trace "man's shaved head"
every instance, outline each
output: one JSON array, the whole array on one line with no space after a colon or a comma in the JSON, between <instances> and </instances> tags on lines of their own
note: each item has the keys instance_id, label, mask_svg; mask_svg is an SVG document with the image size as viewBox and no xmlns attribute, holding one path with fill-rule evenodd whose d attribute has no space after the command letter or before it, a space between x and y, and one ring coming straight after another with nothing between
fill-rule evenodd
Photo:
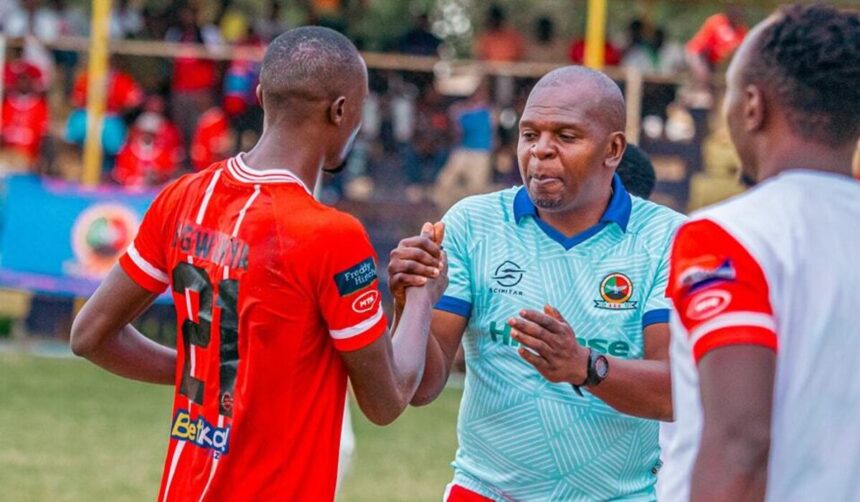
<instances>
[{"instance_id":1,"label":"man's shaved head","mask_svg":"<svg viewBox=\"0 0 860 502\"><path fill-rule=\"evenodd\" d=\"M591 105L598 110L599 119L607 126L610 131L624 131L626 126L626 110L623 95L618 85L603 73L581 66L567 66L551 71L541 78L532 90L532 95L545 88L565 88L571 98L580 98L589 100Z\"/></svg>"},{"instance_id":2,"label":"man's shaved head","mask_svg":"<svg viewBox=\"0 0 860 502\"><path fill-rule=\"evenodd\" d=\"M366 79L366 67L358 51L351 41L341 34L328 28L311 26L298 28L287 31L271 42L265 54L262 65L260 83L264 101L279 105L291 100L306 101L328 101L341 96L350 96Z\"/></svg>"}]
</instances>

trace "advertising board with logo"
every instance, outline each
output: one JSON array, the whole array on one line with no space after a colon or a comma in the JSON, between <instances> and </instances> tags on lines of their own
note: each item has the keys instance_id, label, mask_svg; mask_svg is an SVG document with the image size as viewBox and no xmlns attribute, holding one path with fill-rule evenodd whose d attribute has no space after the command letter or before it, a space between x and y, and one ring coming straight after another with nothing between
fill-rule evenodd
<instances>
[{"instance_id":1,"label":"advertising board with logo","mask_svg":"<svg viewBox=\"0 0 860 502\"><path fill-rule=\"evenodd\" d=\"M77 184L45 179L30 175L16 175L6 178L0 242L0 286L52 294L89 296L134 238L143 215L156 195L156 191L129 191L114 187L84 188Z\"/></svg>"}]
</instances>

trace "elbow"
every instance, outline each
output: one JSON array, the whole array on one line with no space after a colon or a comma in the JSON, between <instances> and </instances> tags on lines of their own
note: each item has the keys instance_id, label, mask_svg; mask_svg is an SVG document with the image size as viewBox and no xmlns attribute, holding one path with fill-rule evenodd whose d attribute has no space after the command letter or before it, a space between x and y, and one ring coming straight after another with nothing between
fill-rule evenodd
<instances>
[{"instance_id":1,"label":"elbow","mask_svg":"<svg viewBox=\"0 0 860 502\"><path fill-rule=\"evenodd\" d=\"M374 424L378 426L386 426L392 423L402 414L405 409L405 405L396 409L363 410L364 415Z\"/></svg>"},{"instance_id":2,"label":"elbow","mask_svg":"<svg viewBox=\"0 0 860 502\"><path fill-rule=\"evenodd\" d=\"M707 439L703 436L703 443L706 442L723 451L727 463L733 466L737 474L742 478L754 479L762 475L766 472L770 450L771 439L769 426L758 426L748 423L739 423L733 426L723 428L715 434L708 434L712 437Z\"/></svg>"},{"instance_id":3,"label":"elbow","mask_svg":"<svg viewBox=\"0 0 860 502\"><path fill-rule=\"evenodd\" d=\"M415 394L410 402L411 406L419 407L428 405L435 401L441 392L441 389L423 389L419 388Z\"/></svg>"},{"instance_id":4,"label":"elbow","mask_svg":"<svg viewBox=\"0 0 860 502\"><path fill-rule=\"evenodd\" d=\"M75 318L73 323L70 335L70 346L72 353L79 357L87 358L95 351L96 345L95 337L83 327L84 322L81 322L81 317L80 315Z\"/></svg>"}]
</instances>

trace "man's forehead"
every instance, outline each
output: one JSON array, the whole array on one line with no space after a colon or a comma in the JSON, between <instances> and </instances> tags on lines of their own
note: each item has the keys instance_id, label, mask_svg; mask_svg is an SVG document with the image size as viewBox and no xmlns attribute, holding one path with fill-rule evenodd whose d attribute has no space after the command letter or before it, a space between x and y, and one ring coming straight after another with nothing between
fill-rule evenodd
<instances>
[{"instance_id":1,"label":"man's forehead","mask_svg":"<svg viewBox=\"0 0 860 502\"><path fill-rule=\"evenodd\" d=\"M522 120L526 121L535 119L574 122L582 121L594 110L598 109L600 105L600 98L593 93L582 89L577 89L573 86L551 87L542 89L536 88L529 97L523 112Z\"/></svg>"}]
</instances>

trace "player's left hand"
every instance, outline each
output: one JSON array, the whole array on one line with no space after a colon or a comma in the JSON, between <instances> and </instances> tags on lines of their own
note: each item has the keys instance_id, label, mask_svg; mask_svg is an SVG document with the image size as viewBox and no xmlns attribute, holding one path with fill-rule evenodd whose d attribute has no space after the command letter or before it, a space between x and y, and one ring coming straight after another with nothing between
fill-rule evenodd
<instances>
[{"instance_id":1,"label":"player's left hand","mask_svg":"<svg viewBox=\"0 0 860 502\"><path fill-rule=\"evenodd\" d=\"M587 379L588 350L578 343L573 329L564 319L558 310L546 304L543 312L532 310L520 310L520 318L511 318L508 322L512 328L510 336L522 345L519 349L520 356L535 367L550 382L563 382L580 385Z\"/></svg>"}]
</instances>

